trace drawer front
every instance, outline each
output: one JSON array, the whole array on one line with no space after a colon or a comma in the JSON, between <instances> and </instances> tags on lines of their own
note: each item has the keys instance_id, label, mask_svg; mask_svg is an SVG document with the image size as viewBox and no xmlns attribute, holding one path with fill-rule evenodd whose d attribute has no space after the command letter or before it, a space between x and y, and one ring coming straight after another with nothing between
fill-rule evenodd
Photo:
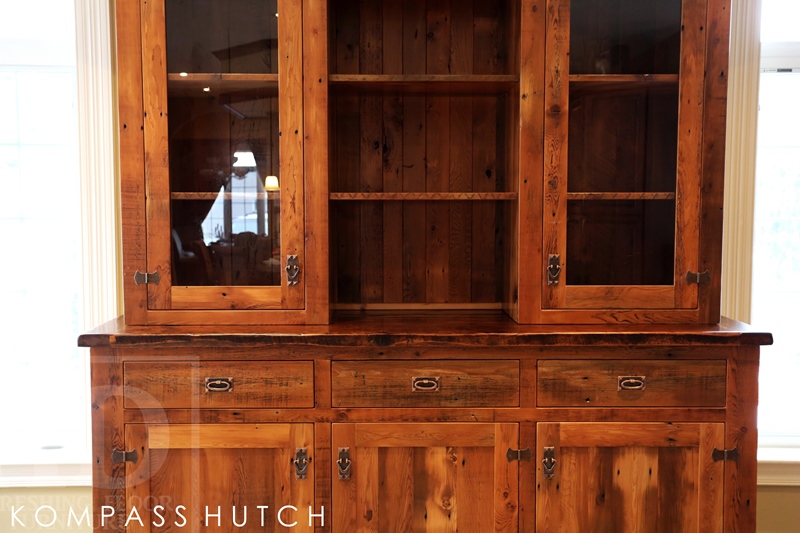
<instances>
[{"instance_id":1,"label":"drawer front","mask_svg":"<svg viewBox=\"0 0 800 533\"><path fill-rule=\"evenodd\" d=\"M285 408L314 407L313 362L279 362L210 361L193 363L179 362L124 362L124 395L126 408L186 408Z\"/></svg>"},{"instance_id":2,"label":"drawer front","mask_svg":"<svg viewBox=\"0 0 800 533\"><path fill-rule=\"evenodd\" d=\"M335 407L519 407L519 362L515 360L477 360L473 361L440 361L418 362L394 361L333 361L332 366L332 402Z\"/></svg>"},{"instance_id":3,"label":"drawer front","mask_svg":"<svg viewBox=\"0 0 800 533\"><path fill-rule=\"evenodd\" d=\"M540 360L538 364L537 403L540 407L624 407L632 406L653 407L725 407L726 373L727 364L725 360L676 361L652 360Z\"/></svg>"}]
</instances>

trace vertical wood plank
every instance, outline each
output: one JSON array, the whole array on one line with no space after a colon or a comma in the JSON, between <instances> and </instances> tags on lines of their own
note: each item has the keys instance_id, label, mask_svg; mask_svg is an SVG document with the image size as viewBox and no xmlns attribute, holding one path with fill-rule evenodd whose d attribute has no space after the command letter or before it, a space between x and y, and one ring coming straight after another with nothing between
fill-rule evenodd
<instances>
[{"instance_id":1,"label":"vertical wood plank","mask_svg":"<svg viewBox=\"0 0 800 533\"><path fill-rule=\"evenodd\" d=\"M357 493L358 479L361 475L360 465L352 464L351 469L351 478L347 480L341 480L338 476L338 468L335 460L331 462L332 498L333 531L358 531L357 519L358 515ZM356 457L356 451L355 428L354 424L332 424L331 454L338 459L339 448L349 448L351 461Z\"/></svg>"},{"instance_id":2,"label":"vertical wood plank","mask_svg":"<svg viewBox=\"0 0 800 533\"><path fill-rule=\"evenodd\" d=\"M537 323L541 312L543 267L545 261L542 257L543 234L541 229L544 222L543 203L544 129L545 27L547 10L545 0L522 0L520 12L520 85L518 94L519 122L517 132L519 136L518 156L519 166L517 211L519 218L515 225L516 239L518 273L509 283L516 284L517 321L524 324Z\"/></svg>"},{"instance_id":3,"label":"vertical wood plank","mask_svg":"<svg viewBox=\"0 0 800 533\"><path fill-rule=\"evenodd\" d=\"M381 474L379 468L378 447L359 447L351 457L355 457L355 461L359 468L360 474L356 481L356 488L358 500L358 530L367 533L379 533L379 517L382 511L379 493Z\"/></svg>"},{"instance_id":4,"label":"vertical wood plank","mask_svg":"<svg viewBox=\"0 0 800 533\"><path fill-rule=\"evenodd\" d=\"M139 459L136 463L132 462L125 462L126 493L126 518L134 507L142 521L140 522L135 519L128 521L124 528L125 532L138 533L149 532L151 521L149 508L140 502L150 502L150 483L151 477L149 448L147 444L147 432L145 424L126 424L125 429L125 450L135 449L139 454Z\"/></svg>"},{"instance_id":5,"label":"vertical wood plank","mask_svg":"<svg viewBox=\"0 0 800 533\"><path fill-rule=\"evenodd\" d=\"M705 56L706 72L703 136L703 172L701 216L703 221L701 229L699 267L701 272L707 270L711 275L711 284L699 288L700 323L717 323L720 318L720 302L722 267L722 227L724 194L726 114L727 106L729 48L731 17L731 0L709 0Z\"/></svg>"},{"instance_id":6,"label":"vertical wood plank","mask_svg":"<svg viewBox=\"0 0 800 533\"><path fill-rule=\"evenodd\" d=\"M409 303L424 303L426 287L425 276L426 272L425 257L425 204L420 202L405 202L403 217L403 301ZM403 190L407 192L419 192L425 190L425 159L426 137L425 96L404 96L403 163ZM426 70L426 17L424 0L406 0L403 21L403 74L424 74Z\"/></svg>"},{"instance_id":7,"label":"vertical wood plank","mask_svg":"<svg viewBox=\"0 0 800 533\"><path fill-rule=\"evenodd\" d=\"M497 291L495 265L497 249L496 234L496 223L497 207L494 202L475 202L473 206L472 223L472 302L496 302L500 300ZM497 157L495 140L497 135L497 99L493 97L474 97L472 134L473 138L473 171L472 190L476 192L491 192L497 190Z\"/></svg>"},{"instance_id":8,"label":"vertical wood plank","mask_svg":"<svg viewBox=\"0 0 800 533\"><path fill-rule=\"evenodd\" d=\"M383 302L383 205L378 202L362 202L360 206L361 272L361 303ZM383 147L382 136L383 100L380 95L361 93L360 101L360 190L371 192L383 191ZM380 3L369 0L360 0L360 37L359 72L365 74L379 74L383 72L382 57L383 16Z\"/></svg>"},{"instance_id":9,"label":"vertical wood plank","mask_svg":"<svg viewBox=\"0 0 800 533\"><path fill-rule=\"evenodd\" d=\"M519 426L515 423L495 424L494 462L495 466L494 485L495 527L497 532L516 533L519 527L519 461L508 461L506 454L509 449L519 449Z\"/></svg>"},{"instance_id":10,"label":"vertical wood plank","mask_svg":"<svg viewBox=\"0 0 800 533\"><path fill-rule=\"evenodd\" d=\"M308 477L314 484L314 513L324 513L324 527L321 519L315 519L315 533L326 533L332 531L332 515L337 512L333 505L331 472L337 469L332 451L331 438L332 440L331 424L327 422L313 424L314 436L314 446L315 478ZM321 408L318 402L317 408ZM335 459L339 459L337 453Z\"/></svg>"},{"instance_id":11,"label":"vertical wood plank","mask_svg":"<svg viewBox=\"0 0 800 533\"><path fill-rule=\"evenodd\" d=\"M360 268L361 241L358 237L361 226L359 206L339 203L336 207L335 230L330 233L336 248L331 253L335 256L336 266L335 279L336 301L340 303L361 302ZM359 96L343 94L335 97L333 106L336 122L332 142L335 155L333 182L336 190L345 191L360 191L360 113ZM360 44L360 23L359 12L347 3L337 4L334 33L336 41L335 72L339 74L352 74L359 72Z\"/></svg>"},{"instance_id":12,"label":"vertical wood plank","mask_svg":"<svg viewBox=\"0 0 800 533\"><path fill-rule=\"evenodd\" d=\"M305 268L304 236L305 226L305 190L303 156L303 44L302 37L303 23L302 0L279 0L278 32L281 45L279 58L280 156L281 217L281 265L287 264L287 255L299 255L302 272ZM305 276L301 275L299 283L290 287L285 281L281 281L282 293L281 300L284 308L300 309L305 307Z\"/></svg>"},{"instance_id":13,"label":"vertical wood plank","mask_svg":"<svg viewBox=\"0 0 800 533\"><path fill-rule=\"evenodd\" d=\"M384 202L383 209L384 230L383 237L383 261L384 303L401 303L403 299L403 210L403 202ZM404 108L403 97L398 95L385 95L383 102L383 190L387 192L398 192L403 190L403 140ZM388 74L399 74L403 72L403 29L402 0L391 0L383 3L383 73Z\"/></svg>"},{"instance_id":14,"label":"vertical wood plank","mask_svg":"<svg viewBox=\"0 0 800 533\"><path fill-rule=\"evenodd\" d=\"M568 153L567 149L568 129L569 38L570 0L547 0L546 42L545 46L546 62L549 66L545 72L544 116L544 147L543 220L543 247L542 262L538 266L542 273L542 308L548 309L564 307L567 264L566 251L566 237ZM560 283L553 285L548 285L546 272L548 257L553 253L561 256Z\"/></svg>"},{"instance_id":15,"label":"vertical wood plank","mask_svg":"<svg viewBox=\"0 0 800 533\"><path fill-rule=\"evenodd\" d=\"M557 457L562 458L560 438L560 424L556 423L537 423L536 456L536 533L560 533L563 522L564 523L560 501L561 480L568 478L562 477L561 472L557 470L554 479L544 479L542 460L544 459L543 452L545 447L553 447Z\"/></svg>"},{"instance_id":16,"label":"vertical wood plank","mask_svg":"<svg viewBox=\"0 0 800 533\"><path fill-rule=\"evenodd\" d=\"M740 533L754 533L756 528L757 448L758 443L757 426L758 382L759 348L755 346L740 346L734 359L729 360L727 385L728 397L725 430L725 449L737 448L739 452L739 461L724 461L725 473L724 530Z\"/></svg>"},{"instance_id":17,"label":"vertical wood plank","mask_svg":"<svg viewBox=\"0 0 800 533\"><path fill-rule=\"evenodd\" d=\"M387 447L379 449L380 473L380 501L388 503L381 510L378 520L379 531L395 531L399 533L412 533L414 509L414 448Z\"/></svg>"},{"instance_id":18,"label":"vertical wood plank","mask_svg":"<svg viewBox=\"0 0 800 533\"><path fill-rule=\"evenodd\" d=\"M492 505L487 499L487 495L492 493L492 481L494 477L494 464L493 450L488 447L462 447L455 450L456 458L456 499L457 525L460 531L478 531L482 532L493 531L495 524L493 512L487 512L487 506Z\"/></svg>"},{"instance_id":19,"label":"vertical wood plank","mask_svg":"<svg viewBox=\"0 0 800 533\"><path fill-rule=\"evenodd\" d=\"M696 483L698 474L698 464L699 460L697 448L679 447L660 447L659 452L659 492L658 529L659 533L676 533L690 531L698 531L698 488Z\"/></svg>"},{"instance_id":20,"label":"vertical wood plank","mask_svg":"<svg viewBox=\"0 0 800 533\"><path fill-rule=\"evenodd\" d=\"M457 529L457 515L458 504L456 500L455 481L456 475L454 462L451 458L456 456L453 448L445 447L430 447L423 449L425 468L425 477L427 478L425 531L448 533L455 533Z\"/></svg>"},{"instance_id":21,"label":"vertical wood plank","mask_svg":"<svg viewBox=\"0 0 800 533\"><path fill-rule=\"evenodd\" d=\"M106 347L93 347L90 351L90 369L92 420L92 475L94 524L101 524L101 508L106 505L115 509L114 517L105 521L109 531L123 531L126 512L125 485L125 464L112 464L111 454L114 449L126 449L124 428L122 386L122 363L113 350Z\"/></svg>"},{"instance_id":22,"label":"vertical wood plank","mask_svg":"<svg viewBox=\"0 0 800 533\"><path fill-rule=\"evenodd\" d=\"M449 301L450 275L449 247L450 227L450 205L446 202L426 202L426 303L441 303ZM450 100L448 96L428 95L426 105L426 192L449 191L450 157ZM450 69L451 32L450 19L450 0L427 0L427 31L426 64L428 74L448 74Z\"/></svg>"},{"instance_id":23,"label":"vertical wood plank","mask_svg":"<svg viewBox=\"0 0 800 533\"><path fill-rule=\"evenodd\" d=\"M123 274L122 281L125 296L124 301L125 321L129 324L145 324L147 314L147 286L134 284L134 273L147 268L146 237L141 228L146 227L145 194L143 177L145 172L144 145L144 128L142 82L141 8L139 2L120 2L116 7L116 33L119 153L120 159L120 207L121 213Z\"/></svg>"},{"instance_id":24,"label":"vertical wood plank","mask_svg":"<svg viewBox=\"0 0 800 533\"><path fill-rule=\"evenodd\" d=\"M703 127L705 86L706 2L701 0L684 0L682 15L681 57L679 91L679 140L677 186L676 194L677 200L675 247L676 251L675 266L676 308L693 308L697 306L698 284L687 284L685 274L698 268L700 211L703 168Z\"/></svg>"},{"instance_id":25,"label":"vertical wood plank","mask_svg":"<svg viewBox=\"0 0 800 533\"><path fill-rule=\"evenodd\" d=\"M142 2L142 89L145 114L144 121L145 183L146 199L147 273L158 271L161 277L160 284L147 284L148 309L169 309L172 280L171 259L169 152L167 111L166 54L165 15L163 2Z\"/></svg>"},{"instance_id":26,"label":"vertical wood plank","mask_svg":"<svg viewBox=\"0 0 800 533\"><path fill-rule=\"evenodd\" d=\"M329 264L329 212L328 190L329 158L328 117L329 113L328 98L328 25L327 0L304 0L303 12L304 66L304 119L305 139L304 154L308 186L305 199L306 205L305 249L306 261L306 322L310 324L327 324L329 320L330 285Z\"/></svg>"},{"instance_id":27,"label":"vertical wood plank","mask_svg":"<svg viewBox=\"0 0 800 533\"><path fill-rule=\"evenodd\" d=\"M723 513L719 511L724 508L723 501L724 475L724 462L713 460L713 449L724 449L725 433L724 424L702 424L699 451L699 467L700 471L698 488L699 500L699 521L698 532L721 533L723 530Z\"/></svg>"},{"instance_id":28,"label":"vertical wood plank","mask_svg":"<svg viewBox=\"0 0 800 533\"><path fill-rule=\"evenodd\" d=\"M616 474L614 480L613 490L619 493L618 499L622 506L617 509L620 522L620 530L632 533L650 533L658 530L658 475L659 457L658 448L650 447L620 447L615 449L614 458L614 470Z\"/></svg>"}]
</instances>

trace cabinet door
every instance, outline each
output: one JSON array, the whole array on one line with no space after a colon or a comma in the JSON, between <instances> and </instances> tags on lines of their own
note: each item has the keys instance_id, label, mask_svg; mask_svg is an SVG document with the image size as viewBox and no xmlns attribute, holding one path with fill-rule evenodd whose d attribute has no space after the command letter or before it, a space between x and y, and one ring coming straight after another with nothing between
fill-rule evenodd
<instances>
[{"instance_id":1,"label":"cabinet door","mask_svg":"<svg viewBox=\"0 0 800 533\"><path fill-rule=\"evenodd\" d=\"M303 247L304 217L302 57L302 0L231 1L210 3L199 0L159 0L142 2L143 87L147 230L147 271L159 273L159 283L148 282L148 310L302 309L304 305Z\"/></svg>"},{"instance_id":2,"label":"cabinet door","mask_svg":"<svg viewBox=\"0 0 800 533\"><path fill-rule=\"evenodd\" d=\"M688 272L698 272L702 169L706 0L551 0L548 12L545 151L542 308L583 310L614 309L690 310L697 307L697 284L687 279Z\"/></svg>"},{"instance_id":3,"label":"cabinet door","mask_svg":"<svg viewBox=\"0 0 800 533\"><path fill-rule=\"evenodd\" d=\"M724 424L596 423L540 423L537 428L537 533L709 533L722 531L723 479L723 463L712 460L713 448L724 448Z\"/></svg>"},{"instance_id":4,"label":"cabinet door","mask_svg":"<svg viewBox=\"0 0 800 533\"><path fill-rule=\"evenodd\" d=\"M440 533L459 531L463 533L518 532L518 463L505 457L509 448L518 449L518 424L450 423L366 424L333 424L332 435L333 467L333 530L337 533L389 532ZM349 455L349 463L343 459L345 454Z\"/></svg>"},{"instance_id":5,"label":"cabinet door","mask_svg":"<svg viewBox=\"0 0 800 533\"><path fill-rule=\"evenodd\" d=\"M209 528L219 532L278 531L313 531L309 524L309 513L319 514L314 507L313 426L308 424L218 425L160 425L128 424L125 429L126 450L135 450L138 455L136 462L127 462L126 491L126 531L131 532L152 532L177 530L200 531ZM296 463L299 448L306 450L306 462ZM305 476L298 476L298 467Z\"/></svg>"}]
</instances>

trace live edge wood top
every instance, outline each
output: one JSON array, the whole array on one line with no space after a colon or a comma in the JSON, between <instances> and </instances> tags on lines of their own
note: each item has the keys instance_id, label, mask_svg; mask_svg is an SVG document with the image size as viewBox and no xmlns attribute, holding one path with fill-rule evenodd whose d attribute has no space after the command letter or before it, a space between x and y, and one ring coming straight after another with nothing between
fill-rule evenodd
<instances>
[{"instance_id":1,"label":"live edge wood top","mask_svg":"<svg viewBox=\"0 0 800 533\"><path fill-rule=\"evenodd\" d=\"M465 347L534 346L602 346L625 345L660 346L693 345L772 345L772 334L753 329L748 325L725 318L716 325L661 325L547 326L519 325L502 313L449 313L445 317L438 314L337 314L330 325L277 326L125 326L122 316L78 337L78 345L82 347L96 347L117 345L166 344L174 346L197 344L239 345L374 346L381 347L410 345L460 345Z\"/></svg>"}]
</instances>

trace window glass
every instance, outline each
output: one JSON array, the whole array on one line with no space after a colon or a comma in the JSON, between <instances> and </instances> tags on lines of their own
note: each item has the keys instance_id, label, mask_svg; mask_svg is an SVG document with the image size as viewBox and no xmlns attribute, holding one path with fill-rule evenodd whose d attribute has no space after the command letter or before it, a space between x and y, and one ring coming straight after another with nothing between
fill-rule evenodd
<instances>
[{"instance_id":1,"label":"window glass","mask_svg":"<svg viewBox=\"0 0 800 533\"><path fill-rule=\"evenodd\" d=\"M775 345L762 348L759 400L759 436L761 445L800 445L800 418L786 411L796 404L794 393L800 377L800 331L796 325L794 304L800 296L800 128L800 102L797 97L800 92L800 57L789 54L779 58L762 56L762 65L778 66L764 70L760 76L755 208L751 321L755 326L773 333ZM762 41L800 41L800 4L794 0L762 0Z\"/></svg>"},{"instance_id":2,"label":"window glass","mask_svg":"<svg viewBox=\"0 0 800 533\"><path fill-rule=\"evenodd\" d=\"M1 277L0 296L4 309L0 330L3 341L0 360L2 420L3 436L0 440L0 464L27 464L89 462L87 421L88 405L85 353L75 345L80 326L81 278L80 186L78 169L74 8L72 0L34 0L0 3L0 199ZM33 20L37 31L31 32Z\"/></svg>"}]
</instances>

